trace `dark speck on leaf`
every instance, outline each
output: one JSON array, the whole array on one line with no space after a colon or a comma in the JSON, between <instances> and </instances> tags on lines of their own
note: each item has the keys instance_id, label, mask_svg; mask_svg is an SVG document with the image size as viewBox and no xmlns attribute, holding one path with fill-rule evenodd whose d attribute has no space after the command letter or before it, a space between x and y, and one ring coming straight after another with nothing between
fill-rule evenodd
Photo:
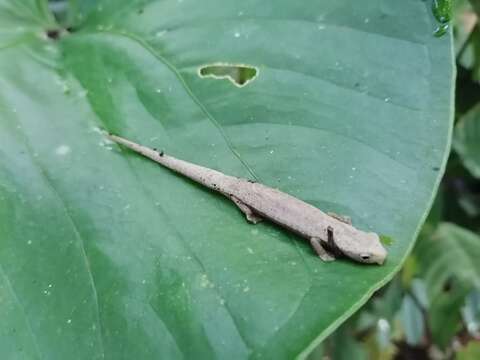
<instances>
[{"instance_id":1,"label":"dark speck on leaf","mask_svg":"<svg viewBox=\"0 0 480 360\"><path fill-rule=\"evenodd\" d=\"M60 36L60 30L58 29L49 29L51 30L47 30L46 33L47 37L53 40L57 40Z\"/></svg>"},{"instance_id":2,"label":"dark speck on leaf","mask_svg":"<svg viewBox=\"0 0 480 360\"><path fill-rule=\"evenodd\" d=\"M248 182L251 183L255 183L256 181L249 179Z\"/></svg>"},{"instance_id":3,"label":"dark speck on leaf","mask_svg":"<svg viewBox=\"0 0 480 360\"><path fill-rule=\"evenodd\" d=\"M432 168L432 170L437 171L441 170L440 169L440 168L435 166L435 167Z\"/></svg>"},{"instance_id":4,"label":"dark speck on leaf","mask_svg":"<svg viewBox=\"0 0 480 360\"><path fill-rule=\"evenodd\" d=\"M164 156L164 151L163 150L159 152L159 156L162 157Z\"/></svg>"}]
</instances>

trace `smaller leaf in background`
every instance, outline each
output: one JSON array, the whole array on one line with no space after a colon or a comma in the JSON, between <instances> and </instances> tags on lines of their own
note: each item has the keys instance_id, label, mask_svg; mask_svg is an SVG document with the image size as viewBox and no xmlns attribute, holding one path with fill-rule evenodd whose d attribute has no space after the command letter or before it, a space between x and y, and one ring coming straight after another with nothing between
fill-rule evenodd
<instances>
[{"instance_id":1,"label":"smaller leaf in background","mask_svg":"<svg viewBox=\"0 0 480 360\"><path fill-rule=\"evenodd\" d=\"M461 309L465 302L465 298L469 291L469 287L463 282L452 280L452 285L448 287L440 294L433 299L432 299L428 314L428 321L431 333L434 343L444 350L451 342L454 336L462 327L461 318Z\"/></svg>"},{"instance_id":2,"label":"smaller leaf in background","mask_svg":"<svg viewBox=\"0 0 480 360\"><path fill-rule=\"evenodd\" d=\"M427 288L427 292L430 300L434 299L443 292L447 283L453 279L460 282L469 288L480 287L480 252L480 237L474 233L470 231L450 223L442 223L434 235L419 242L415 250L415 254L420 263L421 269Z\"/></svg>"},{"instance_id":3,"label":"smaller leaf in background","mask_svg":"<svg viewBox=\"0 0 480 360\"><path fill-rule=\"evenodd\" d=\"M453 146L455 150L459 155L464 165L471 173L475 177L480 178L480 103L479 103L464 115L460 119L455 128L453 142Z\"/></svg>"},{"instance_id":4,"label":"smaller leaf in background","mask_svg":"<svg viewBox=\"0 0 480 360\"><path fill-rule=\"evenodd\" d=\"M401 308L401 320L404 327L405 335L407 344L411 346L416 346L421 344L423 338L425 333L425 327L422 310L421 309L410 295L405 295Z\"/></svg>"},{"instance_id":5,"label":"smaller leaf in background","mask_svg":"<svg viewBox=\"0 0 480 360\"><path fill-rule=\"evenodd\" d=\"M480 359L480 341L470 341L465 347L458 351L456 355L456 360L476 360Z\"/></svg>"}]
</instances>

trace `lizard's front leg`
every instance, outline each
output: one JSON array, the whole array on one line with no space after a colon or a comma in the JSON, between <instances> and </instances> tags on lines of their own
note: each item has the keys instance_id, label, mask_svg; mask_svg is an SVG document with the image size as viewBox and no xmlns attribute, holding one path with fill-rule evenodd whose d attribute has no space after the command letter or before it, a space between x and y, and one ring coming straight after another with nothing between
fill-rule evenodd
<instances>
[{"instance_id":1,"label":"lizard's front leg","mask_svg":"<svg viewBox=\"0 0 480 360\"><path fill-rule=\"evenodd\" d=\"M325 249L326 248L322 245L322 241L320 238L316 237L312 237L311 239L310 237L310 243L313 248L317 254L321 259L322 260L328 262L335 260L335 256L332 253Z\"/></svg>"},{"instance_id":2,"label":"lizard's front leg","mask_svg":"<svg viewBox=\"0 0 480 360\"><path fill-rule=\"evenodd\" d=\"M233 195L230 195L231 200L232 200L245 215L247 220L248 221L254 224L256 224L261 221L262 221L262 218L253 212L251 208Z\"/></svg>"}]
</instances>

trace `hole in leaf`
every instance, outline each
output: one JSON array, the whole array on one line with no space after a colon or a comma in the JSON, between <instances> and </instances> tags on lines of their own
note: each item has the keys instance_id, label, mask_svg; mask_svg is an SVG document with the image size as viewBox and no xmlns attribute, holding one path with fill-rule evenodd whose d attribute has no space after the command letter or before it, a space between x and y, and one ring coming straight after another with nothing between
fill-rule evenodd
<instances>
[{"instance_id":1,"label":"hole in leaf","mask_svg":"<svg viewBox=\"0 0 480 360\"><path fill-rule=\"evenodd\" d=\"M61 31L58 29L48 29L50 30L46 30L46 34L49 39L56 40L60 37Z\"/></svg>"},{"instance_id":2,"label":"hole in leaf","mask_svg":"<svg viewBox=\"0 0 480 360\"><path fill-rule=\"evenodd\" d=\"M226 79L233 83L236 87L241 87L245 86L251 82L257 77L259 72L258 68L248 65L242 64L214 63L216 64L205 65L199 68L198 74L201 78L205 78L210 77L216 79Z\"/></svg>"}]
</instances>

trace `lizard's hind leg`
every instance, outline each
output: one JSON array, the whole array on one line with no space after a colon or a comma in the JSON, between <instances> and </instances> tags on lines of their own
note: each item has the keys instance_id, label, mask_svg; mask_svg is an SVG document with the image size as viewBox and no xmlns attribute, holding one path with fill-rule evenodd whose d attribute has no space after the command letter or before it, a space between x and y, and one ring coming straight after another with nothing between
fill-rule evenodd
<instances>
[{"instance_id":1,"label":"lizard's hind leg","mask_svg":"<svg viewBox=\"0 0 480 360\"><path fill-rule=\"evenodd\" d=\"M254 224L256 224L261 221L262 221L262 218L258 215L254 213L250 207L234 196L230 196L231 199L245 215L247 220L248 221Z\"/></svg>"}]
</instances>

